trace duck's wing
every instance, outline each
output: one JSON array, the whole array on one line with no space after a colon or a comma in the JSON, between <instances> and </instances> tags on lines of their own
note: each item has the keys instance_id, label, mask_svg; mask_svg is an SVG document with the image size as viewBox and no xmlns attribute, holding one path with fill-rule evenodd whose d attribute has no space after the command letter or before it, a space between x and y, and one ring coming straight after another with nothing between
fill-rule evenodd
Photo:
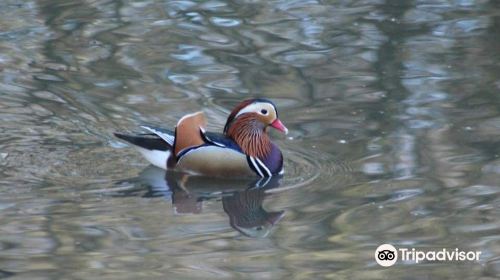
<instances>
[{"instance_id":1,"label":"duck's wing","mask_svg":"<svg viewBox=\"0 0 500 280\"><path fill-rule=\"evenodd\" d=\"M115 136L136 146L142 148L149 150L154 150L165 151L171 149L172 145L157 135L152 133L138 134L133 135L120 133L114 133Z\"/></svg>"},{"instance_id":2,"label":"duck's wing","mask_svg":"<svg viewBox=\"0 0 500 280\"><path fill-rule=\"evenodd\" d=\"M206 142L213 145L226 148L232 149L237 151L243 153L241 149L235 141L231 139L220 133L208 132L203 131L202 135Z\"/></svg>"},{"instance_id":3,"label":"duck's wing","mask_svg":"<svg viewBox=\"0 0 500 280\"><path fill-rule=\"evenodd\" d=\"M200 111L192 114L189 114L181 118L177 124L175 130L175 141L173 145L174 149L174 154L177 158L184 151L203 145L206 143L203 135L206 124L206 119L204 113Z\"/></svg>"},{"instance_id":4,"label":"duck's wing","mask_svg":"<svg viewBox=\"0 0 500 280\"><path fill-rule=\"evenodd\" d=\"M164 140L168 145L172 147L174 146L175 138L175 134L173 131L153 126L147 125L141 125L141 129L142 128L151 132L151 133Z\"/></svg>"}]
</instances>

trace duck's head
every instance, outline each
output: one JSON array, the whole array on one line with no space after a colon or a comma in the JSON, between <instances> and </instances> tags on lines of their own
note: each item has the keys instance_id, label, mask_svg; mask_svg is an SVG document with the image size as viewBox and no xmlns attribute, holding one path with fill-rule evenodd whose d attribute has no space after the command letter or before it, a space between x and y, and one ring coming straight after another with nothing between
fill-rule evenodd
<instances>
[{"instance_id":1,"label":"duck's head","mask_svg":"<svg viewBox=\"0 0 500 280\"><path fill-rule=\"evenodd\" d=\"M275 104L267 99L260 98L256 99L249 99L242 102L236 106L228 117L224 130L224 134L230 134L230 130L239 129L246 129L266 131L268 127L272 127L286 134L288 133L288 129L283 124L278 117L278 113Z\"/></svg>"}]
</instances>

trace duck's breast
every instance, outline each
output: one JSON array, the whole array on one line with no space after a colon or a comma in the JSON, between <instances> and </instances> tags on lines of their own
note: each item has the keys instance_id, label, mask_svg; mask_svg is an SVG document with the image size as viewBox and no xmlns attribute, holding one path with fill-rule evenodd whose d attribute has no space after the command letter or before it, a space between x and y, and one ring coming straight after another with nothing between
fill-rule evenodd
<instances>
[{"instance_id":1,"label":"duck's breast","mask_svg":"<svg viewBox=\"0 0 500 280\"><path fill-rule=\"evenodd\" d=\"M261 159L262 163L263 162L273 175L281 174L283 171L283 157L281 152L278 146L273 143L271 144L272 146L271 151L267 157Z\"/></svg>"}]
</instances>

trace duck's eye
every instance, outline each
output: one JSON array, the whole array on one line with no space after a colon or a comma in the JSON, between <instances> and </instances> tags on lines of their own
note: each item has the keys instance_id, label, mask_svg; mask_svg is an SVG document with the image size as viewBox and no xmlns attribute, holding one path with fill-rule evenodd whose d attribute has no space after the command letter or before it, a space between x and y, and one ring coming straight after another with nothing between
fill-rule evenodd
<instances>
[{"instance_id":1,"label":"duck's eye","mask_svg":"<svg viewBox=\"0 0 500 280\"><path fill-rule=\"evenodd\" d=\"M267 115L268 111L266 109L262 109L260 112L264 115Z\"/></svg>"}]
</instances>

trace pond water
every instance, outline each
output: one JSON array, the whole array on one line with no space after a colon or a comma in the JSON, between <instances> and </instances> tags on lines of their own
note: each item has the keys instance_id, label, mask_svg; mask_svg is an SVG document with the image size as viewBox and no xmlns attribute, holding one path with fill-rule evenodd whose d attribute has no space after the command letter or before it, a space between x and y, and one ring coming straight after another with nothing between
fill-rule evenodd
<instances>
[{"instance_id":1,"label":"pond water","mask_svg":"<svg viewBox=\"0 0 500 280\"><path fill-rule=\"evenodd\" d=\"M500 270L500 2L483 0L246 1L6 0L0 1L0 278L21 279L498 279ZM137 131L141 123L153 123L172 128L182 115L203 109L209 118L209 130L221 130L230 109L241 100L251 97L268 97L277 103L281 119L291 131L286 137L272 132L273 139L284 150L286 173L282 179L265 181L221 180L199 177L184 179L149 166L138 153L112 136L114 131ZM401 261L386 269L374 261L375 248L384 243L427 251L441 248L481 251L480 261L425 262Z\"/></svg>"}]
</instances>

